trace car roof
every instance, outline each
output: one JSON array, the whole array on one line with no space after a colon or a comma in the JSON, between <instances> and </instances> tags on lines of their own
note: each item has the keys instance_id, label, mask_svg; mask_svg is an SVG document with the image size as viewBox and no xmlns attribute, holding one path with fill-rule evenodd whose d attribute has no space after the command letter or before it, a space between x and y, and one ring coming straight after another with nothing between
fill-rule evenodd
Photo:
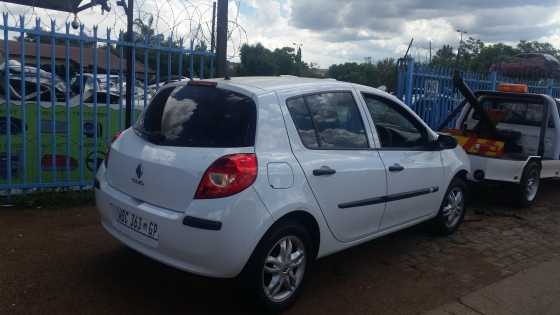
<instances>
[{"instance_id":1,"label":"car roof","mask_svg":"<svg viewBox=\"0 0 560 315\"><path fill-rule=\"evenodd\" d=\"M202 81L216 82L218 86L248 95L257 96L272 92L295 91L307 91L315 89L334 88L348 89L354 87L363 91L386 97L395 101L400 102L395 96L381 90L371 87L353 83L341 81L329 78L309 78L286 75L280 75L282 76L241 77L205 79ZM163 84L167 86L181 86L189 84L189 81L175 81Z\"/></svg>"},{"instance_id":2,"label":"car roof","mask_svg":"<svg viewBox=\"0 0 560 315\"><path fill-rule=\"evenodd\" d=\"M343 87L349 87L353 84L332 79L307 78L294 76L283 76L249 77L234 77L227 79L222 78L216 79L207 79L207 81L213 81L218 83L218 86L222 86L227 88L227 86L235 87L256 95L262 94L274 91L301 89L307 89L311 87L316 87L328 85L331 86L335 85Z\"/></svg>"}]
</instances>

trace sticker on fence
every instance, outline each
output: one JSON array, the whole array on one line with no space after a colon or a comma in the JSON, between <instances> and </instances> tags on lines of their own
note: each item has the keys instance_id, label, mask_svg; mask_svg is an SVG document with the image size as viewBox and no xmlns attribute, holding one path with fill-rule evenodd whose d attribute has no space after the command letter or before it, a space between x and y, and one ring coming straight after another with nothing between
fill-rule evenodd
<instances>
[{"instance_id":1,"label":"sticker on fence","mask_svg":"<svg viewBox=\"0 0 560 315\"><path fill-rule=\"evenodd\" d=\"M439 80L427 79L424 84L424 89L425 97L435 97L438 95L439 89Z\"/></svg>"}]
</instances>

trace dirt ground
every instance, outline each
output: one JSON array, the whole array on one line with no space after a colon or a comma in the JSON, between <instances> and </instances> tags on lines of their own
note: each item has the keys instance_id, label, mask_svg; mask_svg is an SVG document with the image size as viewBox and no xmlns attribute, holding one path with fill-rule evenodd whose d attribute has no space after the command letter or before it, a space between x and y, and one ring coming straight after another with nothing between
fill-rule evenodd
<instances>
[{"instance_id":1,"label":"dirt ground","mask_svg":"<svg viewBox=\"0 0 560 315\"><path fill-rule=\"evenodd\" d=\"M545 182L537 205L528 210L514 210L508 204L498 201L507 198L507 194L487 193L483 196L478 195L463 226L453 237L437 238L430 236L423 227L418 227L376 240L318 261L301 298L287 314L418 314L449 302L461 296L519 271L560 255L560 181ZM205 279L172 269L142 256L113 240L100 226L95 207L54 210L22 210L0 209L0 314L174 314L247 313L256 311L232 281Z\"/></svg>"}]
</instances>

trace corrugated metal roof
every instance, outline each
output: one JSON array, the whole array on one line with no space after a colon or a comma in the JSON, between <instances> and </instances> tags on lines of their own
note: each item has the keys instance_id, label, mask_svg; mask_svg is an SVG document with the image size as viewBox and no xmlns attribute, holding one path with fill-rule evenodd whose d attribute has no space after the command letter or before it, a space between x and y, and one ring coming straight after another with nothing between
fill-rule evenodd
<instances>
[{"instance_id":1,"label":"corrugated metal roof","mask_svg":"<svg viewBox=\"0 0 560 315\"><path fill-rule=\"evenodd\" d=\"M12 59L16 59L19 60L21 52L20 51L20 41L8 40L8 51ZM93 55L94 47L84 47L83 52L83 58L82 63L84 67L93 66ZM107 65L106 54L106 47L97 47L98 63L98 69L106 69ZM24 46L25 56L34 59L36 56L36 47L34 42L25 42ZM70 46L69 55L71 62L78 64L80 63L79 54L80 54L80 50L78 46ZM40 54L41 58L51 58L51 44L41 43L40 46ZM110 52L110 59L109 57L110 68L113 72L119 69L119 62L120 58L112 52ZM66 55L65 46L63 45L55 45L55 59L60 60L64 60ZM136 61L136 73L143 73L145 68L143 63ZM126 56L122 56L123 68L126 68ZM3 40L0 40L0 51L3 51ZM153 74L154 72L151 68L147 68L148 73Z\"/></svg>"}]
</instances>

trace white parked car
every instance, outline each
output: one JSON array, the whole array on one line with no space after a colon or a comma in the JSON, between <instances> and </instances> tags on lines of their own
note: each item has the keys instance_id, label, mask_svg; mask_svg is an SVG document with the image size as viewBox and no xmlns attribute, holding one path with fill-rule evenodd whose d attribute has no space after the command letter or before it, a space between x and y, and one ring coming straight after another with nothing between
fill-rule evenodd
<instances>
[{"instance_id":1,"label":"white parked car","mask_svg":"<svg viewBox=\"0 0 560 315\"><path fill-rule=\"evenodd\" d=\"M456 230L465 215L466 176L470 169L467 155L452 137L436 134L397 98L373 88L331 80L307 79L292 77L248 77L172 83L161 88L134 127L125 131L113 142L105 165L100 168L96 181L96 199L104 228L121 242L145 255L171 266L200 275L227 278L239 276L244 284L255 290L259 300L269 309L278 310L289 306L297 297L314 260L401 229L426 221L439 233L448 234Z\"/></svg>"}]
</instances>

